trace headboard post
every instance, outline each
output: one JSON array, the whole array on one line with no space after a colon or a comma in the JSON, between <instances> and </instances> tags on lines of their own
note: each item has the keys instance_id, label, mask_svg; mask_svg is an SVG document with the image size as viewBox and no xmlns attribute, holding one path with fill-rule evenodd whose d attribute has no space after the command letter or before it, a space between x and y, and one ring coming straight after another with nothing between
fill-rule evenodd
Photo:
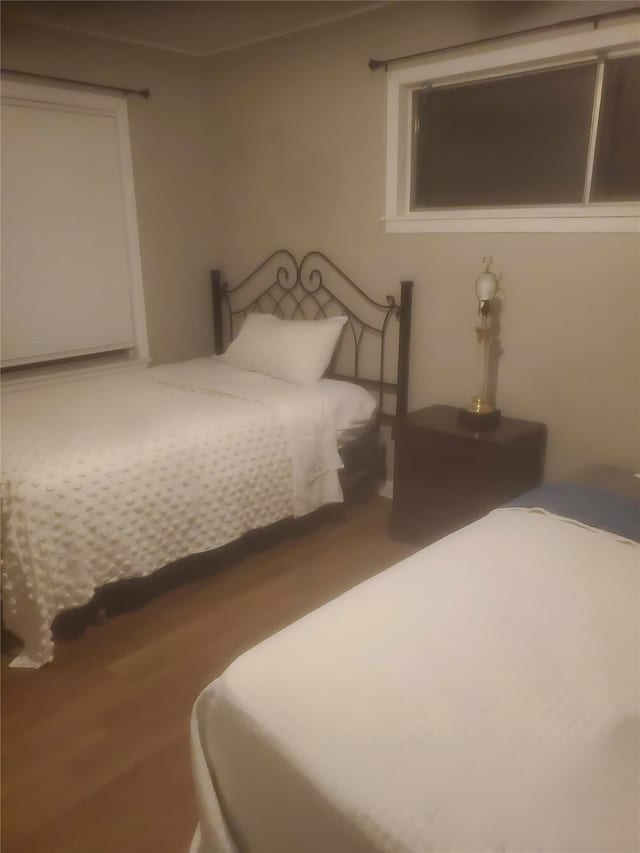
<instances>
[{"instance_id":1,"label":"headboard post","mask_svg":"<svg viewBox=\"0 0 640 853\"><path fill-rule=\"evenodd\" d=\"M401 281L401 295L399 313L399 335L398 368L396 410L396 423L400 423L407 417L408 406L409 363L413 281Z\"/></svg>"},{"instance_id":2,"label":"headboard post","mask_svg":"<svg viewBox=\"0 0 640 853\"><path fill-rule=\"evenodd\" d=\"M211 270L212 303L213 307L214 354L218 355L222 354L224 350L222 315L222 297L223 293L222 289L221 272L219 269Z\"/></svg>"}]
</instances>

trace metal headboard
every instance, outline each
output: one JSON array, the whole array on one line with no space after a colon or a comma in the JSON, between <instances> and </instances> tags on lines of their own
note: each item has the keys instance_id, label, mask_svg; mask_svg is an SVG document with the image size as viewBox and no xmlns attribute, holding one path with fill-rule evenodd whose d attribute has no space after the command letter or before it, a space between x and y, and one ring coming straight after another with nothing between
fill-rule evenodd
<instances>
[{"instance_id":1,"label":"metal headboard","mask_svg":"<svg viewBox=\"0 0 640 853\"><path fill-rule=\"evenodd\" d=\"M410 328L413 281L402 281L399 302L390 294L383 304L373 299L322 252L314 251L305 254L299 264L291 252L281 249L274 252L234 287L222 281L221 270L212 270L211 275L213 301L214 351L219 355L234 338L238 319L252 312L269 313L284 319L319 319L343 314L348 318L334 364L345 344L344 338L350 336L353 350L353 370L339 374L332 367L327 375L357 383L377 393L382 414L385 394L396 394L396 419L403 419L407 410ZM374 338L377 343L379 372L377 378L363 376L361 372L361 356L363 341ZM390 321L398 319L397 381L387 381L387 341ZM346 295L340 296L326 284L323 272L339 281ZM393 416L383 414L380 419L393 423Z\"/></svg>"}]
</instances>

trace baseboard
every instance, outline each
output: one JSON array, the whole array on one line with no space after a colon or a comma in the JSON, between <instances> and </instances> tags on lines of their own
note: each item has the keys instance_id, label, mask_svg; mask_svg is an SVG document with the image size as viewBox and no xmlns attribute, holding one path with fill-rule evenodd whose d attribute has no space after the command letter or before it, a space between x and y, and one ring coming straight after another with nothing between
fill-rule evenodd
<instances>
[{"instance_id":1,"label":"baseboard","mask_svg":"<svg viewBox=\"0 0 640 853\"><path fill-rule=\"evenodd\" d=\"M378 492L379 495L389 499L393 498L393 480L388 480L383 483Z\"/></svg>"}]
</instances>

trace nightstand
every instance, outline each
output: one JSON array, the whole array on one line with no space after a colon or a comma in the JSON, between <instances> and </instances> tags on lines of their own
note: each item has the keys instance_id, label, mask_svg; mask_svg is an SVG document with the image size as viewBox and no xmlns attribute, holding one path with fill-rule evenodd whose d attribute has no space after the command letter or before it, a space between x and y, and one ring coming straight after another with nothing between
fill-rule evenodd
<instances>
[{"instance_id":1,"label":"nightstand","mask_svg":"<svg viewBox=\"0 0 640 853\"><path fill-rule=\"evenodd\" d=\"M412 413L396 428L395 444L394 494L391 521L391 532L394 537L418 544L425 545L471 522L521 494L540 485L542 479L547 428L543 424L503 417L498 428L484 432L473 432L458 425L458 407L436 405Z\"/></svg>"}]
</instances>

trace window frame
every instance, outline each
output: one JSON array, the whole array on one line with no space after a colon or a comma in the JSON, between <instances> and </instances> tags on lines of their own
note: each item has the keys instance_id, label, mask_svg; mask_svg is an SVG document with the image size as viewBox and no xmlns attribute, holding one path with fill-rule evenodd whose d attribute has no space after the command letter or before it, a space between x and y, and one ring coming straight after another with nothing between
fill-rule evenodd
<instances>
[{"instance_id":1,"label":"window frame","mask_svg":"<svg viewBox=\"0 0 640 853\"><path fill-rule=\"evenodd\" d=\"M387 121L385 229L388 233L465 232L640 232L640 202L591 202L587 204L483 208L442 208L410 210L412 147L412 92L427 84L437 86L509 75L604 58L640 52L640 16L623 21L602 21L595 30L592 24L579 24L569 33L564 29L542 38L538 35L522 36L496 46L453 51L445 57L440 55L422 63L408 65L387 71ZM602 62L600 61L594 108L599 105L602 82ZM595 135L592 131L589 147L589 175L595 149Z\"/></svg>"}]
</instances>

